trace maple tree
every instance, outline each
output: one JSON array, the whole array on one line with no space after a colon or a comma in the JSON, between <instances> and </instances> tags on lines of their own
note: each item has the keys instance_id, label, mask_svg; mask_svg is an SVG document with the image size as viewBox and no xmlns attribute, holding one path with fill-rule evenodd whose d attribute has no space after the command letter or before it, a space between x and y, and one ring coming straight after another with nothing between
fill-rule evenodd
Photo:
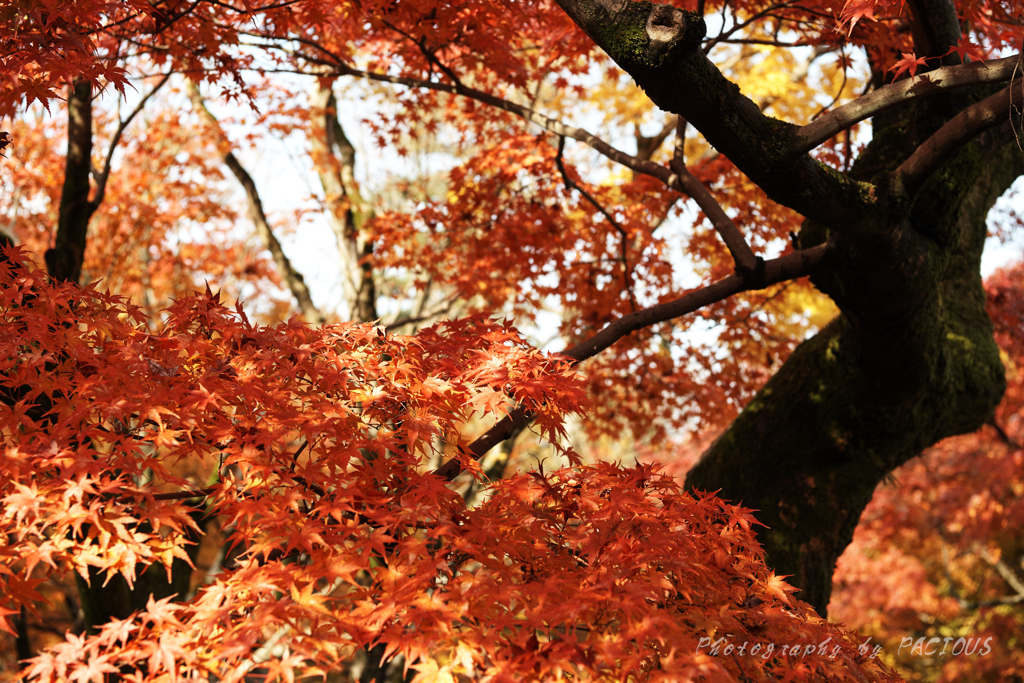
<instances>
[{"instance_id":1,"label":"maple tree","mask_svg":"<svg viewBox=\"0 0 1024 683\"><path fill-rule=\"evenodd\" d=\"M4 471L3 624L14 633L50 586L76 573L86 634L71 634L33 658L26 675L39 680L285 677L336 667L369 649L383 665L404 660L421 680L551 678L885 680L895 675L824 619L834 569L879 481L944 436L972 432L990 419L1006 385L978 271L989 209L1024 169L1015 134L1022 91L1017 57L1001 57L1024 33L1010 2L680 2L669 6L620 1L398 3L25 0L0 11L5 56L0 108L13 142L3 166L11 227L46 264L46 277L23 251L9 251L2 266ZM337 242L344 323L313 328L294 318L266 328L191 288L212 280L234 295L280 286L265 319L286 318L290 300L307 323L332 321L287 253L252 172L212 102L252 104L257 128L305 138L310 167L320 184L312 198ZM650 468L586 467L564 443L567 416L578 412L592 438L629 431L652 440L698 421L707 432L729 425L688 473L685 486L757 509L756 517L705 495L690 495ZM369 100L386 93L390 103L363 122L375 142L401 159L419 146L454 158L442 179L400 177L373 192L356 178L356 149L342 123L341 83L361 82ZM487 482L512 469L483 456L529 427L574 467ZM835 651L735 658L712 656L701 641L723 635L741 642L834 643ZM495 313L527 320L552 305L562 313L563 353L548 357ZM192 568L215 531L230 547L197 587ZM238 237L239 213L226 200L235 179L259 244ZM466 470L483 502L471 507L446 484ZM307 101L272 76L280 71L309 77ZM102 91L133 96L129 112L103 104ZM685 260L696 261L697 288L682 281ZM636 154L609 143L632 131ZM66 93L62 120L42 115ZM603 136L577 125L590 118Z\"/></svg>"}]
</instances>

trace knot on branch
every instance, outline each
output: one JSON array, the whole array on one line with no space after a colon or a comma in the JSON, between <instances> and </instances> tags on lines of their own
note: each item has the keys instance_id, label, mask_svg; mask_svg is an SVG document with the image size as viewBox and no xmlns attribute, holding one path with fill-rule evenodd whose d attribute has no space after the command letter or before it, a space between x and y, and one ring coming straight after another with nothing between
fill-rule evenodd
<instances>
[{"instance_id":1,"label":"knot on branch","mask_svg":"<svg viewBox=\"0 0 1024 683\"><path fill-rule=\"evenodd\" d=\"M674 42L685 30L687 25L686 17L683 11L669 5L654 5L648 17L646 25L646 32L649 39L653 44Z\"/></svg>"},{"instance_id":2,"label":"knot on branch","mask_svg":"<svg viewBox=\"0 0 1024 683\"><path fill-rule=\"evenodd\" d=\"M687 52L698 49L706 33L706 26L701 16L694 12L682 10L670 5L656 4L650 6L644 27L644 32L648 42L646 52L647 60L650 65L656 67L661 65L670 52Z\"/></svg>"}]
</instances>

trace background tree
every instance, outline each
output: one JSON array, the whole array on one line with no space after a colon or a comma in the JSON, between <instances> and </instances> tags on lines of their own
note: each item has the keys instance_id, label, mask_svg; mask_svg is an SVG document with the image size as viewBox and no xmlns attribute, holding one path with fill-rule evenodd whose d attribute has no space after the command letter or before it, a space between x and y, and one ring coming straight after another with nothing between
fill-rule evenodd
<instances>
[{"instance_id":1,"label":"background tree","mask_svg":"<svg viewBox=\"0 0 1024 683\"><path fill-rule=\"evenodd\" d=\"M256 184L202 90L211 84L218 98L264 105L256 125L285 134L306 131L316 191L343 265L341 315L416 327L442 313L535 315L547 306L561 314L565 357L581 366L590 401L584 422L592 437L631 429L641 440L699 422L707 432L730 421L782 360L782 367L690 472L687 483L758 509L769 565L787 574L822 615L828 603L833 569L876 485L896 467L944 436L974 430L989 418L1004 389L1003 368L986 313L978 268L990 206L1016 179L1022 158L1013 138L1016 58L995 59L1020 36L1010 8L996 3L849 3L840 11L826 3L657 5L626 3L420 5L308 3L68 3L53 0L16 6L3 14L11 55L0 105L9 114L36 100L47 104L68 80L65 163L54 162L54 136L22 116L11 123L18 152L8 172L10 226L44 258L54 280L75 282L105 271L150 309L210 275L240 295L269 275L286 295L262 310L270 320L289 296L307 321L328 320L276 234ZM412 342L386 337L370 361L359 337L307 339L294 324L263 340L218 309L215 297L185 300L151 320L149 331L181 349L157 353L111 317L135 315L120 302L48 286L19 265L9 272L13 340L6 381L11 435L32 465L9 470L11 606L31 605L34 566L56 557L86 578L99 570L133 585L137 566L161 561L174 588L173 562L203 530L194 514L214 511L241 550L222 586L234 600L245 565L267 582L266 624L238 626L237 675L273 650L284 669L312 661L335 662L366 644L419 659L423 675L458 654L468 672L525 665L470 638L467 650L431 651L386 628L380 601L405 538L413 555L449 562L453 589L482 559L456 562L439 517L396 518L425 465L449 480L532 421L549 438L561 433L564 415L582 406L564 367L508 353L522 342L472 316L470 327L429 327ZM175 392L148 392L129 407L104 393L87 412L61 409L90 392L107 336L149 364L150 378L237 373L250 362L269 393L246 403L249 389L225 388L241 401L212 426ZM132 664L159 638L172 638L197 668L220 666L188 644L211 625L210 588L178 612L137 587L125 612L146 605L138 646L94 616L86 619L99 634L37 664L36 674L61 676L62 656ZM444 183L396 179L372 192L356 181L355 149L339 118L339 81L369 82L394 98L364 125L399 160L425 135L450 156ZM368 387L348 411L365 417L314 435L293 422L295 406L329 416L345 391L318 384L325 370L304 365L307 346L338 348ZM664 642L644 630L636 660L609 649L600 659L650 672L706 665L704 659L664 660ZM240 184L259 243L245 243L217 195L229 190L221 163ZM563 486L582 491L590 469L574 479L544 479L540 487L568 523L603 507L565 503ZM299 513L346 527L325 552L322 535L290 541L280 531ZM237 337L269 358L206 357L192 345ZM310 76L312 97L302 104L272 79L248 77L284 71ZM102 86L137 90L130 112L104 112L97 94ZM592 664L594 652L569 656L556 644L537 675ZM312 625L323 604L331 604L326 633L346 633L352 644L332 653ZM420 344L455 365L403 364L406 343ZM586 616L585 632L629 632L600 608ZM327 509L352 485L378 490L383 498ZM853 100L853 52L865 56L867 93ZM222 245L181 237L206 225L224 227ZM566 643L581 627L560 621L544 643ZM37 300L63 307L48 327L33 316ZM108 389L140 381L104 365ZM596 104L603 138L578 126ZM478 437L473 409L501 419ZM633 155L611 145L625 126L636 146ZM809 274L840 310L826 327L832 306L801 277ZM577 541L558 536L542 545L579 552ZM696 260L700 286L683 278L686 258ZM48 337L76 321L79 341ZM72 451L86 480L63 470ZM852 127L873 116L870 142ZM485 343L481 370L466 352ZM286 383L291 379L317 387L310 396ZM97 604L96 580L82 602ZM442 495L427 476L424 496ZM465 618L443 611L438 625Z\"/></svg>"}]
</instances>

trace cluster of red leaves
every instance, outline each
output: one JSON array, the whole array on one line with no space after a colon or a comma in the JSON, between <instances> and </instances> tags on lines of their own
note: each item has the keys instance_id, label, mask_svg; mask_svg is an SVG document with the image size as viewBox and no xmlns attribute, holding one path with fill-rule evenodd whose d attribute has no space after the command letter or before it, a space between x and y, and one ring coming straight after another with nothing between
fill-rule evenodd
<instances>
[{"instance_id":1,"label":"cluster of red leaves","mask_svg":"<svg viewBox=\"0 0 1024 683\"><path fill-rule=\"evenodd\" d=\"M1024 676L1024 624L1018 604L1024 595L1011 577L1019 575L1019 562L1024 550L1024 404L1024 264L992 274L986 283L988 307L1007 368L1008 389L991 425L973 434L947 439L895 472L895 485L880 487L865 512L853 542L838 563L830 615L882 643L909 680L943 680L1005 681ZM905 638L990 638L991 652L983 656L923 656L906 645Z\"/></svg>"},{"instance_id":2,"label":"cluster of red leaves","mask_svg":"<svg viewBox=\"0 0 1024 683\"><path fill-rule=\"evenodd\" d=\"M565 364L528 348L509 327L476 319L440 324L413 337L393 337L370 325L256 327L208 294L181 299L167 311L164 331L151 335L125 301L90 290L51 284L13 253L0 267L0 314L3 326L0 425L4 439L0 560L0 608L6 616L40 601L36 589L47 573L69 565L86 578L89 568L133 580L144 566L184 558L196 500L223 521L238 558L186 604L155 601L128 620L113 620L92 636L71 635L33 660L27 675L34 681L98 681L117 671L130 680L160 681L196 674L237 681L248 672L284 679L337 665L363 646L385 642L388 654L403 654L424 681L455 673L472 680L549 680L571 673L581 679L720 680L770 676L784 680L894 680L894 675L857 649L859 644L790 596L791 588L768 570L752 534L750 513L708 497L694 499L652 468L620 469L608 466L518 476L493 485L486 503L471 509L423 464L440 443L465 444L467 422L476 413L502 414L509 399L528 405L553 439L565 412L581 409L580 382ZM711 654L700 638L777 645L771 656L725 657ZM181 461L193 461L215 477L212 487L176 474ZM823 655L790 655L781 645L826 643Z\"/></svg>"},{"instance_id":3,"label":"cluster of red leaves","mask_svg":"<svg viewBox=\"0 0 1024 683\"><path fill-rule=\"evenodd\" d=\"M174 0L158 3L141 0L18 0L0 9L0 72L0 117L13 115L20 109L37 101L47 105L52 99L60 99L63 89L75 79L87 80L102 87L112 86L122 93L130 87L127 61L146 54L159 65L169 63L179 70L207 70L221 74L237 73L238 64L222 47L237 43L238 22L257 9L247 0L243 0L244 7L229 13L228 22L222 21L220 9L209 3Z\"/></svg>"},{"instance_id":4,"label":"cluster of red leaves","mask_svg":"<svg viewBox=\"0 0 1024 683\"><path fill-rule=\"evenodd\" d=\"M693 220L681 214L681 195L644 176L612 186L589 186L565 158L559 168L555 143L549 135L534 135L512 128L448 173L451 189L444 198L422 204L415 213L388 212L376 217L373 226L378 240L373 258L377 267L395 267L429 275L431 282L447 285L485 311L508 307L527 317L552 304L564 314L561 335L570 345L591 335L616 318L643 306L672 300L687 291L674 281L678 264L672 264L664 235L656 233L667 218ZM638 331L587 364L588 393L595 399L585 422L590 433L618 434L632 428L639 433L701 421L710 430L729 422L809 330L821 324L817 311L826 300L804 280L757 293L732 297L693 316ZM772 202L723 157L696 165L693 172L716 189L759 255L778 249L799 226L798 216ZM686 254L704 265L703 285L731 274L733 260L711 225L699 213L687 235ZM714 343L696 344L693 326L716 328ZM688 362L680 363L669 349L683 349ZM589 198L577 191L584 186Z\"/></svg>"},{"instance_id":5,"label":"cluster of red leaves","mask_svg":"<svg viewBox=\"0 0 1024 683\"><path fill-rule=\"evenodd\" d=\"M905 0L846 0L840 13L837 31L846 35L852 42L864 46L878 69L893 73L893 81L906 72L913 78L920 66L936 66L938 59L935 55L918 57L914 52L909 27L909 8ZM1024 33L1019 4L1010 0L963 0L956 3L958 16L965 33L945 54L956 54L960 60L983 60L1007 50L1018 49Z\"/></svg>"}]
</instances>

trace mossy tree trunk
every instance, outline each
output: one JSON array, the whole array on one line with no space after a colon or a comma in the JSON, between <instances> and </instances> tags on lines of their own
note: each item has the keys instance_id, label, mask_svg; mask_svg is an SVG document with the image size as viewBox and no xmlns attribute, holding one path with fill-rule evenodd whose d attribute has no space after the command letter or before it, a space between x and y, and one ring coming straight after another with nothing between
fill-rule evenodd
<instances>
[{"instance_id":1,"label":"mossy tree trunk","mask_svg":"<svg viewBox=\"0 0 1024 683\"><path fill-rule=\"evenodd\" d=\"M828 327L800 346L719 440L706 452L687 478L687 487L721 491L721 497L759 511L756 516L769 527L760 534L769 564L801 589L800 597L825 614L834 568L876 486L895 468L941 438L978 429L992 414L1005 388L1004 370L985 309L980 267L988 210L1024 169L1024 156L1014 142L1007 107L992 98L1018 96L984 84L891 103L875 112L873 140L847 175L826 166L808 156L807 130L767 117L710 63L699 48L706 28L700 16L665 5L617 0L559 0L563 8L664 110L682 116L774 200L800 212L807 220L797 240L802 248L830 241L833 255L813 276L813 283L834 299L842 313ZM922 24L918 53L940 57L961 34L951 2L923 0L915 5L915 20Z\"/></svg>"},{"instance_id":2,"label":"mossy tree trunk","mask_svg":"<svg viewBox=\"0 0 1024 683\"><path fill-rule=\"evenodd\" d=\"M772 566L803 589L800 596L824 614L831 592L833 571L876 487L891 471L944 437L976 430L990 418L1005 389L1004 369L985 308L979 262L987 233L986 216L993 203L1024 170L1024 154L992 135L968 145L924 186L902 221L878 225L879 240L859 241L836 236L838 261L815 277L813 282L837 302L842 315L801 346L687 476L687 487L722 491L722 496L757 510L757 518L769 527L760 535ZM898 164L915 138L908 129L934 113L932 107L915 107L877 133L863 160L869 163L878 158ZM820 226L805 226L801 239L822 238ZM868 163L853 170L863 173Z\"/></svg>"}]
</instances>

